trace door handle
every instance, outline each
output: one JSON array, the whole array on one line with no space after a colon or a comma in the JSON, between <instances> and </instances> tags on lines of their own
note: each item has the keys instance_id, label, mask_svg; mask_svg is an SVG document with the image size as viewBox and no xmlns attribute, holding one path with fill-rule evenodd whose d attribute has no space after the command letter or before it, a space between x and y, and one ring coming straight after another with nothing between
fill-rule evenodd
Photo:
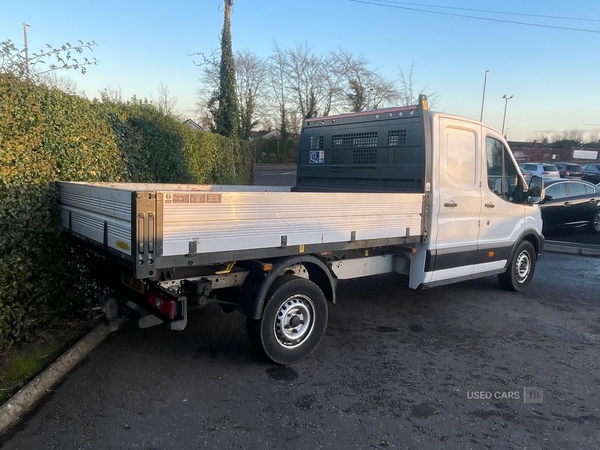
<instances>
[{"instance_id":1,"label":"door handle","mask_svg":"<svg viewBox=\"0 0 600 450\"><path fill-rule=\"evenodd\" d=\"M598 200L596 199L590 199L590 200L589 202L593 204L597 204L598 202Z\"/></svg>"},{"instance_id":2,"label":"door handle","mask_svg":"<svg viewBox=\"0 0 600 450\"><path fill-rule=\"evenodd\" d=\"M564 206L566 207L570 207L572 204L573 203L566 201L568 202L564 202Z\"/></svg>"},{"instance_id":3,"label":"door handle","mask_svg":"<svg viewBox=\"0 0 600 450\"><path fill-rule=\"evenodd\" d=\"M447 207L453 208L458 206L455 201L452 201L444 203L444 206Z\"/></svg>"},{"instance_id":4,"label":"door handle","mask_svg":"<svg viewBox=\"0 0 600 450\"><path fill-rule=\"evenodd\" d=\"M493 203L489 202L490 203L485 203L485 205L484 206L488 208L493 208L496 206Z\"/></svg>"}]
</instances>

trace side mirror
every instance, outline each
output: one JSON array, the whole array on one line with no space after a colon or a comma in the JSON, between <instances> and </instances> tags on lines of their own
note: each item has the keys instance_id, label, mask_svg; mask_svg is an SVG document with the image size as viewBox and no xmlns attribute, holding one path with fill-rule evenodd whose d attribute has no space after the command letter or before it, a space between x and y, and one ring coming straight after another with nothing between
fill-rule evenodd
<instances>
[{"instance_id":1,"label":"side mirror","mask_svg":"<svg viewBox=\"0 0 600 450\"><path fill-rule=\"evenodd\" d=\"M532 204L539 203L543 201L545 196L544 182L543 178L534 175L530 178L528 193L528 203Z\"/></svg>"}]
</instances>

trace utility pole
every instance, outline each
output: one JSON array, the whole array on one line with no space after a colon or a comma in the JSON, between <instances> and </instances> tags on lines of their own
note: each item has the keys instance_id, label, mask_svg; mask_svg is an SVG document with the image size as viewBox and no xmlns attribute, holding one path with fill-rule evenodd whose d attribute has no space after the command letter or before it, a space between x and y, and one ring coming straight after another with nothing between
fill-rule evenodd
<instances>
[{"instance_id":1,"label":"utility pole","mask_svg":"<svg viewBox=\"0 0 600 450\"><path fill-rule=\"evenodd\" d=\"M483 120L484 108L485 97L486 91L487 77L490 70L486 70L485 72L483 89L482 100L482 104L480 118L480 122L484 121Z\"/></svg>"},{"instance_id":2,"label":"utility pole","mask_svg":"<svg viewBox=\"0 0 600 450\"><path fill-rule=\"evenodd\" d=\"M25 62L25 66L26 76L28 80L30 78L29 67L29 63L28 44L27 33L27 29L30 25L26 23L23 23L24 40L24 44Z\"/></svg>"}]
</instances>

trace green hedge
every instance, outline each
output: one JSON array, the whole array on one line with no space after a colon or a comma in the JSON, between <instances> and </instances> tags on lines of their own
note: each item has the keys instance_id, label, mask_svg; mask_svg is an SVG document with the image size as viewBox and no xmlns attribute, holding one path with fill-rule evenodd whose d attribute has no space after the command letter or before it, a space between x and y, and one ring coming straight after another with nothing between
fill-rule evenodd
<instances>
[{"instance_id":1,"label":"green hedge","mask_svg":"<svg viewBox=\"0 0 600 450\"><path fill-rule=\"evenodd\" d=\"M126 103L94 101L0 75L0 350L32 336L36 327L52 319L67 317L82 307L86 299L93 295L93 286L76 252L61 239L54 181L119 181L221 184L251 184L253 180L253 157L250 143L192 130L174 118L160 113L153 105L135 98Z\"/></svg>"}]
</instances>

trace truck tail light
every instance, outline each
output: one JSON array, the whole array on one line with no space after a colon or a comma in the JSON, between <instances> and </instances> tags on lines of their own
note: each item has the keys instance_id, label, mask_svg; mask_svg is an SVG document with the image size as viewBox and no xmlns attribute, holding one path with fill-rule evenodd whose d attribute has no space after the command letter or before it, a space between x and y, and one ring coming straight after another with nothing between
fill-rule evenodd
<instances>
[{"instance_id":1,"label":"truck tail light","mask_svg":"<svg viewBox=\"0 0 600 450\"><path fill-rule=\"evenodd\" d=\"M162 314L166 316L171 320L175 318L177 307L177 301L163 296L158 293L154 291L150 291L148 295L148 304Z\"/></svg>"}]
</instances>

